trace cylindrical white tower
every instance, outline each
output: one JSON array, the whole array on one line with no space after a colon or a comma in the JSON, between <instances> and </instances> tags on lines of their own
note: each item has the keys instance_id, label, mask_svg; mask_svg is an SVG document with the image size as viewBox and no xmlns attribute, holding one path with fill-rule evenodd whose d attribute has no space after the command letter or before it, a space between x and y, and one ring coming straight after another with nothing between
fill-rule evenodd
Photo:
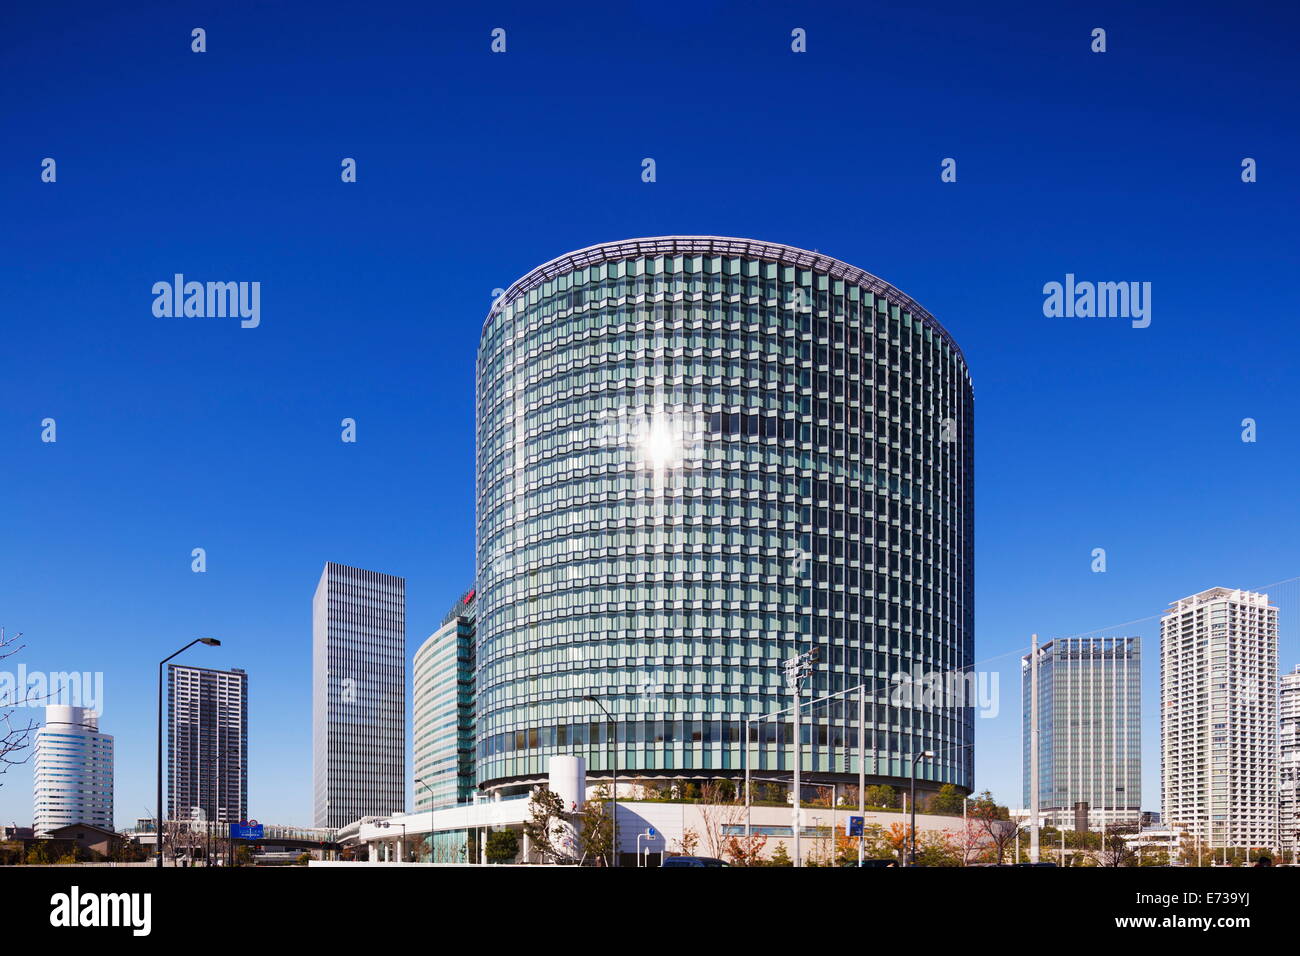
<instances>
[{"instance_id":1,"label":"cylindrical white tower","mask_svg":"<svg viewBox=\"0 0 1300 956\"><path fill-rule=\"evenodd\" d=\"M72 824L87 824L113 830L113 737L99 732L98 715L95 711L75 706L51 705L46 708L46 725L37 732L35 738L34 830L37 836L43 836L55 829Z\"/></svg>"},{"instance_id":2,"label":"cylindrical white tower","mask_svg":"<svg viewBox=\"0 0 1300 956\"><path fill-rule=\"evenodd\" d=\"M549 789L560 796L563 801L566 812L572 812L580 807L586 799L586 763L584 757L570 756L552 756L549 762Z\"/></svg>"}]
</instances>

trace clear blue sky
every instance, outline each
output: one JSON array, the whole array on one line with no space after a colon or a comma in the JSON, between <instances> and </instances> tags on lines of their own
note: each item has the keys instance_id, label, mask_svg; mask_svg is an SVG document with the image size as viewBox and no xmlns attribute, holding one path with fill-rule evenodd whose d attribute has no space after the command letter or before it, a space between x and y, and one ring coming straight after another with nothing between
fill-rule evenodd
<instances>
[{"instance_id":1,"label":"clear blue sky","mask_svg":"<svg viewBox=\"0 0 1300 956\"><path fill-rule=\"evenodd\" d=\"M1296 14L1243 3L1136 10L1131 3L827 5L697 2L557 7L497 4L464 12L433 4L26 3L9 9L0 42L0 384L0 625L27 633L27 668L105 672L104 729L117 737L117 822L126 825L153 805L154 662L197 635L219 636L224 647L189 651L191 664L246 668L251 679L251 813L262 821L307 822L310 816L310 597L325 560L406 576L411 652L473 577L473 357L491 291L566 250L616 238L677 233L741 235L818 249L876 273L924 303L962 344L975 378L977 429L977 658L1002 669L1002 716L978 721L977 786L1020 804L1017 652L1032 631L1053 637L1156 614L1171 600L1213 585L1254 586L1300 574L1296 318L1298 176ZM179 272L196 279L261 281L261 327L242 330L234 320L154 318L151 286ZM1152 322L1044 317L1042 286L1069 273L1081 279L1152 282ZM31 822L30 767L0 777L0 821ZM1145 806L1158 808L1154 697L1147 698ZM508 53L489 53L491 28L507 29ZM358 444L338 441L344 416L358 420ZM1091 28L1108 30L1108 53L1089 52ZM1240 182L1242 157L1258 159L1258 183ZM340 182L341 158L357 158L358 183ZM190 53L191 28L206 28L208 53ZM1258 420L1258 443L1239 441L1243 417ZM808 53L790 52L792 28L808 30ZM57 419L58 444L39 441L44 417ZM957 159L958 182L940 183L942 158ZM190 572L193 547L207 549L208 573ZM42 158L57 159L57 183L40 182ZM1300 648L1287 631L1281 661L1289 670ZM657 160L658 182L640 182L642 158ZM1107 549L1107 573L1089 571L1095 547Z\"/></svg>"}]
</instances>

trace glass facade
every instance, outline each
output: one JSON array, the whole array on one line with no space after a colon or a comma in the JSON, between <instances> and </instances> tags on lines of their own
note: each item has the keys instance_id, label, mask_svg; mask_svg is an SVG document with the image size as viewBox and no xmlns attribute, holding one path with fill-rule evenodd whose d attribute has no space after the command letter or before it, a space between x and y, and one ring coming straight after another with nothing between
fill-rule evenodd
<instances>
[{"instance_id":1,"label":"glass facade","mask_svg":"<svg viewBox=\"0 0 1300 956\"><path fill-rule=\"evenodd\" d=\"M414 659L413 696L413 798L416 812L472 802L474 791L474 694L475 592L471 589L448 613L439 629L419 648Z\"/></svg>"},{"instance_id":2,"label":"glass facade","mask_svg":"<svg viewBox=\"0 0 1300 956\"><path fill-rule=\"evenodd\" d=\"M741 773L745 720L791 706L781 662L815 646L821 657L804 700L867 684L877 693L868 706L866 768L869 782L901 783L913 752L936 752L918 764L919 787L972 786L972 710L931 700L899 701L887 692L899 673L964 674L973 660L973 396L964 356L950 337L916 302L872 275L823 255L777 244L713 237L663 237L595 246L555 259L516 282L495 301L483 328L477 368L477 777L480 788L505 788L542 779L553 754L581 754L594 777L608 774L612 749L620 776L727 776ZM809 711L802 726L804 771L857 779L858 707L853 695ZM750 760L755 771L793 769L789 714L751 726Z\"/></svg>"},{"instance_id":3,"label":"glass facade","mask_svg":"<svg viewBox=\"0 0 1300 956\"><path fill-rule=\"evenodd\" d=\"M329 562L323 570L313 600L313 788L314 826L341 828L365 816L387 815L405 810L406 768L406 697L405 580L400 577Z\"/></svg>"},{"instance_id":4,"label":"glass facade","mask_svg":"<svg viewBox=\"0 0 1300 956\"><path fill-rule=\"evenodd\" d=\"M1140 638L1133 637L1050 640L1039 648L1039 811L1050 824L1075 828L1077 811L1086 808L1089 827L1141 821L1141 675ZM1023 752L1023 807L1030 808L1031 786L1030 731L1032 726L1030 656L1022 658Z\"/></svg>"}]
</instances>

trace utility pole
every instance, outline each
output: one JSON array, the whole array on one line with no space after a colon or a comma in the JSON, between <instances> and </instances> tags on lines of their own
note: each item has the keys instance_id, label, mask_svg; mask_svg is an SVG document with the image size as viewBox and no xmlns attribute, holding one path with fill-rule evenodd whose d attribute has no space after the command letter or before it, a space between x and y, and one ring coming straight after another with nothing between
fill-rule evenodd
<instances>
[{"instance_id":1,"label":"utility pole","mask_svg":"<svg viewBox=\"0 0 1300 956\"><path fill-rule=\"evenodd\" d=\"M1030 780L1031 811L1030 845L1029 854L1031 863L1039 863L1039 811L1040 807L1039 782L1039 693L1038 670L1038 635L1033 633L1031 649L1031 679Z\"/></svg>"}]
</instances>

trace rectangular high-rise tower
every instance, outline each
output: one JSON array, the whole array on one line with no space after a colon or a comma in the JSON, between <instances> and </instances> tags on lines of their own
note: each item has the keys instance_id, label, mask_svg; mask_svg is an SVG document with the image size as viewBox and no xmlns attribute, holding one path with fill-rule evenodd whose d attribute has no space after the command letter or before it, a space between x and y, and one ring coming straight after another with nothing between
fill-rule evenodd
<instances>
[{"instance_id":1,"label":"rectangular high-rise tower","mask_svg":"<svg viewBox=\"0 0 1300 956\"><path fill-rule=\"evenodd\" d=\"M216 670L172 663L168 667L168 777L167 818L175 820L203 820L220 823L240 822L248 817L247 788L247 675L242 669Z\"/></svg>"},{"instance_id":2,"label":"rectangular high-rise tower","mask_svg":"<svg viewBox=\"0 0 1300 956\"><path fill-rule=\"evenodd\" d=\"M1123 824L1139 825L1141 812L1141 688L1140 641L1138 637L1066 638L1047 642L1038 649L1039 729L1039 806L1044 822L1072 829L1085 823L1091 828ZM1031 805L1031 756L1029 750L1031 724L1030 655L1022 658L1023 743L1023 794L1026 808Z\"/></svg>"},{"instance_id":3,"label":"rectangular high-rise tower","mask_svg":"<svg viewBox=\"0 0 1300 956\"><path fill-rule=\"evenodd\" d=\"M1216 587L1175 602L1161 619L1161 778L1163 823L1187 827L1188 836L1207 847L1274 848L1278 845L1278 611L1263 593Z\"/></svg>"},{"instance_id":4,"label":"rectangular high-rise tower","mask_svg":"<svg viewBox=\"0 0 1300 956\"><path fill-rule=\"evenodd\" d=\"M1279 838L1282 850L1295 862L1297 840L1300 836L1300 664L1293 671L1281 677L1279 701L1280 728L1279 747L1279 819L1280 829Z\"/></svg>"},{"instance_id":5,"label":"rectangular high-rise tower","mask_svg":"<svg viewBox=\"0 0 1300 956\"><path fill-rule=\"evenodd\" d=\"M399 577L329 562L325 566L313 600L313 737L314 825L339 828L364 816L386 815L405 810L406 701L405 580Z\"/></svg>"}]
</instances>

